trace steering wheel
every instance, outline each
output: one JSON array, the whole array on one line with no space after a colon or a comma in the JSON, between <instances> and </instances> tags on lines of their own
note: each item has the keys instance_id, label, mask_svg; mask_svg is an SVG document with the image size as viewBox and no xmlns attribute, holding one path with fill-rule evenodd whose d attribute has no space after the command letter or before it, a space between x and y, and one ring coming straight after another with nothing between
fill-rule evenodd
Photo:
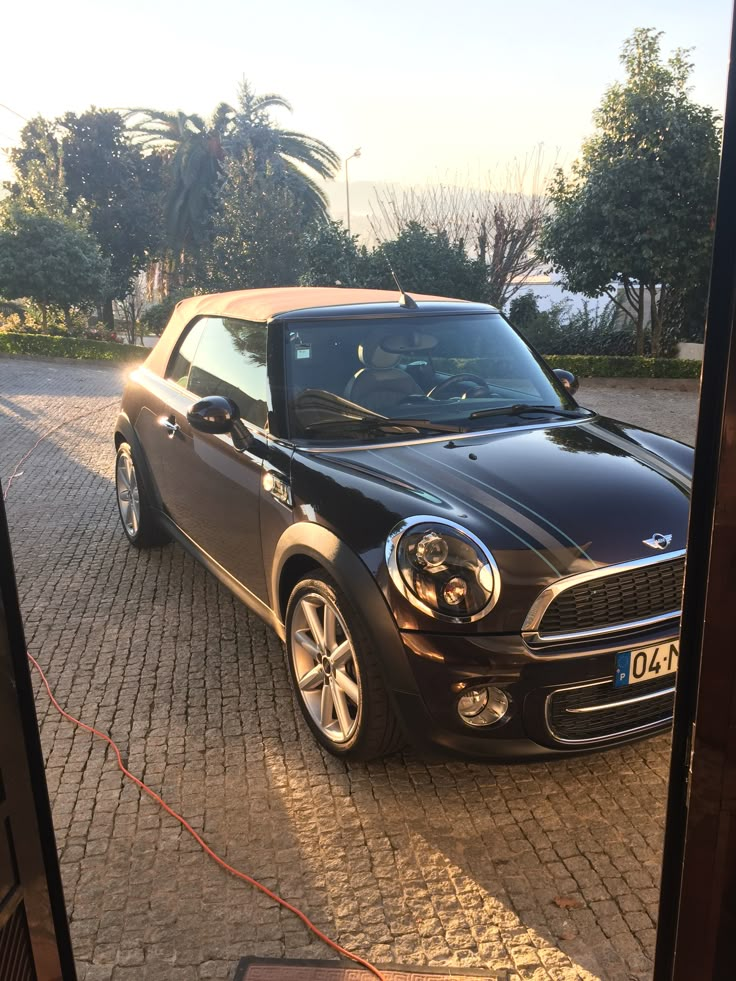
<instances>
[{"instance_id":1,"label":"steering wheel","mask_svg":"<svg viewBox=\"0 0 736 981\"><path fill-rule=\"evenodd\" d=\"M488 384L482 377L477 374L467 372L453 375L440 382L427 393L427 397L432 398L436 398L439 392L456 384L467 381L479 385L487 395L490 391Z\"/></svg>"}]
</instances>

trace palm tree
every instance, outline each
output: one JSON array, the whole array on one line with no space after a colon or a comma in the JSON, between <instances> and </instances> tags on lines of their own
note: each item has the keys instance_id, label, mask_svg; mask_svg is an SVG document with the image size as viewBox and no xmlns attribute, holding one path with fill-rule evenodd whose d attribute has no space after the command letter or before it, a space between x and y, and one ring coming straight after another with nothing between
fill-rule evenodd
<instances>
[{"instance_id":1,"label":"palm tree","mask_svg":"<svg viewBox=\"0 0 736 981\"><path fill-rule=\"evenodd\" d=\"M198 115L135 108L126 113L128 125L140 144L164 154L170 162L171 178L166 209L167 238L174 267L180 266L184 258L207 239L212 215L225 179L227 161L232 160L248 166L258 178L279 180L301 204L306 215L320 222L328 220L327 197L315 178L331 179L341 166L339 156L323 142L301 133L280 128L270 119L270 110L278 107L291 111L290 103L277 94L256 95L246 81L240 87L238 109L221 102L208 122Z\"/></svg>"},{"instance_id":2,"label":"palm tree","mask_svg":"<svg viewBox=\"0 0 736 981\"><path fill-rule=\"evenodd\" d=\"M250 160L257 176L271 175L282 179L287 187L302 204L306 213L319 221L329 221L327 197L313 175L323 179L332 179L340 168L340 157L322 141L296 131L283 129L275 125L270 117L270 110L277 107L291 111L291 105L282 96L275 94L257 95L245 80L240 87L238 109L232 109L223 141L227 155L242 161Z\"/></svg>"},{"instance_id":3,"label":"palm tree","mask_svg":"<svg viewBox=\"0 0 736 981\"><path fill-rule=\"evenodd\" d=\"M216 110L209 125L201 116L146 109L129 110L125 115L130 129L139 144L162 154L169 161L170 177L165 212L167 243L175 266L179 265L183 255L205 241L211 213L215 206L218 187L222 177L222 162L224 158L222 139L232 110L222 103Z\"/></svg>"}]
</instances>

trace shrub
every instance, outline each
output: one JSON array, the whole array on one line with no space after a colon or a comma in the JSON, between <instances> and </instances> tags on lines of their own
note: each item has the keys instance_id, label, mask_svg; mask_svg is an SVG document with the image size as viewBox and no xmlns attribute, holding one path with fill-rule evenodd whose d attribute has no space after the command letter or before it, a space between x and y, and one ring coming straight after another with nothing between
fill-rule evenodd
<instances>
[{"instance_id":1,"label":"shrub","mask_svg":"<svg viewBox=\"0 0 736 981\"><path fill-rule=\"evenodd\" d=\"M560 301L544 311L539 309L537 298L533 293L526 293L512 299L509 310L509 319L528 341L538 350L549 354L622 356L635 355L636 338L633 324L610 302L600 309L585 300L579 310L570 310L570 301ZM677 335L671 330L666 330L661 340L661 356L671 357L676 354ZM650 346L651 339L647 336L645 340L646 348Z\"/></svg>"},{"instance_id":2,"label":"shrub","mask_svg":"<svg viewBox=\"0 0 736 981\"><path fill-rule=\"evenodd\" d=\"M549 367L567 369L580 377L619 378L631 377L648 378L699 378L702 365L700 361L685 360L666 358L575 355L553 355L544 356Z\"/></svg>"},{"instance_id":3,"label":"shrub","mask_svg":"<svg viewBox=\"0 0 736 981\"><path fill-rule=\"evenodd\" d=\"M0 321L4 318L9 318L15 316L22 322L25 315L25 308L23 304L15 301L11 301L0 298Z\"/></svg>"},{"instance_id":4,"label":"shrub","mask_svg":"<svg viewBox=\"0 0 736 981\"><path fill-rule=\"evenodd\" d=\"M193 291L176 291L171 293L160 302L152 305L143 311L140 317L140 324L153 334L159 336L167 324L176 305L180 300L193 295Z\"/></svg>"},{"instance_id":5,"label":"shrub","mask_svg":"<svg viewBox=\"0 0 736 981\"><path fill-rule=\"evenodd\" d=\"M16 310L10 310L10 304L0 302L0 331L4 332L76 337L83 336L88 323L88 316L82 309L71 308L66 316L59 308L50 305L46 309L46 327L43 326L43 311L34 301L26 301L22 304L13 304ZM3 313L3 308L7 308L8 312Z\"/></svg>"},{"instance_id":6,"label":"shrub","mask_svg":"<svg viewBox=\"0 0 736 981\"><path fill-rule=\"evenodd\" d=\"M135 346L58 336L16 333L0 333L0 354L24 355L42 357L63 357L67 358L118 361L140 361L150 353L148 349Z\"/></svg>"},{"instance_id":7,"label":"shrub","mask_svg":"<svg viewBox=\"0 0 736 981\"><path fill-rule=\"evenodd\" d=\"M27 332L26 329L25 322L21 315L17 313L13 313L6 315L0 324L0 333L5 333L9 332L14 333L22 333Z\"/></svg>"}]
</instances>

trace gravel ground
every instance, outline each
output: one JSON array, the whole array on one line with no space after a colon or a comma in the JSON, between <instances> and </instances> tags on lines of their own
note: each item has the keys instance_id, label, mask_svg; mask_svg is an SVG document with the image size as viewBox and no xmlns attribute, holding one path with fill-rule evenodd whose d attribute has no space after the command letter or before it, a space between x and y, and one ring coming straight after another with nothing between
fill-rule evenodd
<instances>
[{"instance_id":1,"label":"gravel ground","mask_svg":"<svg viewBox=\"0 0 736 981\"><path fill-rule=\"evenodd\" d=\"M41 433L81 411L98 410L44 441L12 486L8 509L28 644L44 666L57 695L70 711L115 736L130 767L177 807L227 860L257 876L305 909L328 934L374 962L489 968L513 979L642 979L650 977L668 763L667 737L575 760L507 766L404 754L383 762L346 765L320 752L295 711L279 640L175 545L139 553L127 546L118 524L113 495L111 433L124 374L118 368L0 359L0 475L4 479ZM324 958L330 953L291 916L211 864L173 822L116 773L109 750L58 718L39 689L37 702L65 890L81 981L183 981L231 977L238 957L250 955ZM692 441L696 395L584 384L580 401L619 418Z\"/></svg>"},{"instance_id":2,"label":"gravel ground","mask_svg":"<svg viewBox=\"0 0 736 981\"><path fill-rule=\"evenodd\" d=\"M649 390L636 384L626 385L622 379L619 387L609 387L593 379L583 379L577 397L580 403L605 415L631 423L694 445L696 429L698 398L698 391Z\"/></svg>"}]
</instances>

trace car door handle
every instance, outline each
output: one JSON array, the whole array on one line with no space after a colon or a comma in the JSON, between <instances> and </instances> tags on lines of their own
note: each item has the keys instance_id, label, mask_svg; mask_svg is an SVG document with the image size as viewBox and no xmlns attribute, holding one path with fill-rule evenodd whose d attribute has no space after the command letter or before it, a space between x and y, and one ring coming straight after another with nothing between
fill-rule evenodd
<instances>
[{"instance_id":1,"label":"car door handle","mask_svg":"<svg viewBox=\"0 0 736 981\"><path fill-rule=\"evenodd\" d=\"M161 424L167 431L169 438L173 438L180 430L180 427L172 418L162 419Z\"/></svg>"}]
</instances>

